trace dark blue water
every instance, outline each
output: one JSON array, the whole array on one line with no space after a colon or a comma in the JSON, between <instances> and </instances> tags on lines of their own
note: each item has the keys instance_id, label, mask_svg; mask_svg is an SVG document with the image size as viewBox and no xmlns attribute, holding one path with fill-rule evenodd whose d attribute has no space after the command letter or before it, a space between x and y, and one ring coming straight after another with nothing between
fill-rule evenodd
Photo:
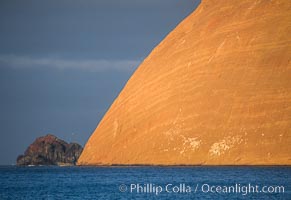
<instances>
[{"instance_id":1,"label":"dark blue water","mask_svg":"<svg viewBox=\"0 0 291 200\"><path fill-rule=\"evenodd\" d=\"M0 199L89 199L175 199L287 199L291 200L291 167L28 167L2 166L0 169Z\"/></svg>"}]
</instances>

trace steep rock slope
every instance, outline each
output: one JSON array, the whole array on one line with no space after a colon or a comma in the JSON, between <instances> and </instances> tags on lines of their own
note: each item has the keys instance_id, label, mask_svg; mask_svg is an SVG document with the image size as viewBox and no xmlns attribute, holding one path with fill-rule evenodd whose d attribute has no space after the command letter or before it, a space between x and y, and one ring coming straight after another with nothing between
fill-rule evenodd
<instances>
[{"instance_id":1,"label":"steep rock slope","mask_svg":"<svg viewBox=\"0 0 291 200\"><path fill-rule=\"evenodd\" d=\"M137 69L112 105L88 141L78 162L79 165L128 164L162 164L166 165L187 164L291 164L291 66L290 62L291 48L291 0L238 0L226 1L204 0L195 11L182 22L156 47Z\"/></svg>"}]
</instances>

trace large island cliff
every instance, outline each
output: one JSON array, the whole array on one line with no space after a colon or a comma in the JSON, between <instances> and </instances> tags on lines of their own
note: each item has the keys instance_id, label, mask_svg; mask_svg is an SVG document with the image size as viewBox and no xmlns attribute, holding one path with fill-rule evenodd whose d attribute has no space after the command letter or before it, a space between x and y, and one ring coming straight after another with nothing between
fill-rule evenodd
<instances>
[{"instance_id":1,"label":"large island cliff","mask_svg":"<svg viewBox=\"0 0 291 200\"><path fill-rule=\"evenodd\" d=\"M178 25L150 54L142 63L131 77L119 95L115 100L87 142L78 161L78 165L144 164L163 165L291 165L291 53L291 0L234 0L230 1L210 0L203 0L197 9Z\"/></svg>"}]
</instances>

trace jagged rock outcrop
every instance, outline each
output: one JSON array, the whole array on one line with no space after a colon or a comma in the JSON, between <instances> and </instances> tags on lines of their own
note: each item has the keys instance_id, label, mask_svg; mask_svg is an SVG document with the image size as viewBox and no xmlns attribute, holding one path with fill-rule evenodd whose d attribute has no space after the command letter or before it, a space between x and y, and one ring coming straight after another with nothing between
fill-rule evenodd
<instances>
[{"instance_id":1,"label":"jagged rock outcrop","mask_svg":"<svg viewBox=\"0 0 291 200\"><path fill-rule=\"evenodd\" d=\"M291 56L291 0L203 0L198 8L172 31L151 53L137 69L110 108L88 141L78 161L78 165L137 164L159 164L170 165L189 164L193 165L208 164L212 165L221 164L242 165L273 164L278 165L291 164Z\"/></svg>"},{"instance_id":2,"label":"jagged rock outcrop","mask_svg":"<svg viewBox=\"0 0 291 200\"><path fill-rule=\"evenodd\" d=\"M75 165L83 149L79 144L75 143L71 143L69 144L53 135L49 134L45 136L37 138L27 149L23 155L18 156L17 161L17 165Z\"/></svg>"}]
</instances>

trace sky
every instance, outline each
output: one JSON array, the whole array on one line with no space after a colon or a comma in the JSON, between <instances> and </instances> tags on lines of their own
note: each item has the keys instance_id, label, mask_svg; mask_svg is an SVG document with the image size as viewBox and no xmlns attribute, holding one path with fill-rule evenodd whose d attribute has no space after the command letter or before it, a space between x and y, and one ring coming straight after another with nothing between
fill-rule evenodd
<instances>
[{"instance_id":1,"label":"sky","mask_svg":"<svg viewBox=\"0 0 291 200\"><path fill-rule=\"evenodd\" d=\"M23 154L25 150L36 138L50 133L68 142L76 142L84 146L86 142L116 97L139 64L164 37L181 21L194 10L201 1L198 0L70 0L0 0L0 137L0 165L15 164L18 155Z\"/></svg>"}]
</instances>

